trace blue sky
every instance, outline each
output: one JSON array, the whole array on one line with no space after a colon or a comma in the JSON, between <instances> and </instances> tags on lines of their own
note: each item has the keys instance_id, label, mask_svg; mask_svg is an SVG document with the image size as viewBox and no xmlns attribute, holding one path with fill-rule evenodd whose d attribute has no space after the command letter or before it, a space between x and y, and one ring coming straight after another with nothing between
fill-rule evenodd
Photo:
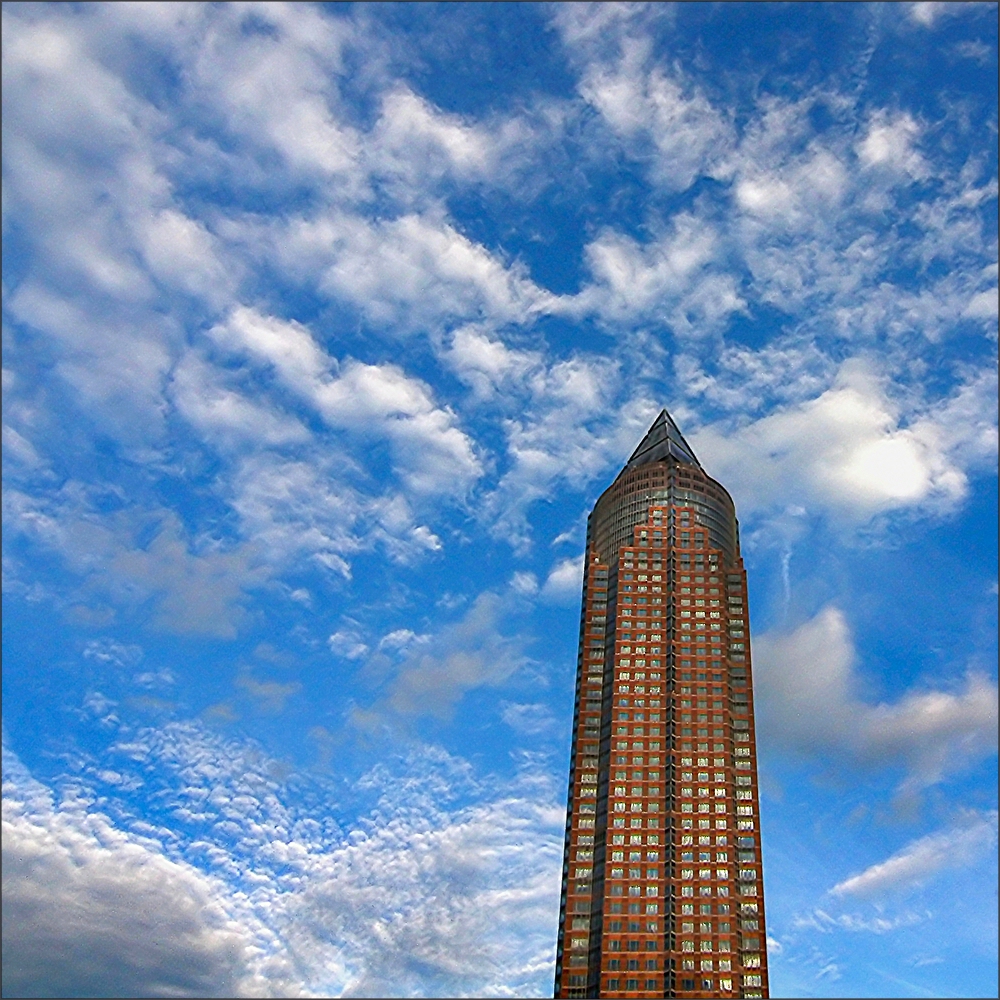
<instances>
[{"instance_id":1,"label":"blue sky","mask_svg":"<svg viewBox=\"0 0 1000 1000\"><path fill-rule=\"evenodd\" d=\"M996 656L997 12L995 4L372 5L10 4L4 8L4 991L12 995L546 995L552 984L585 517L662 406L668 406L704 465L735 496L750 579L772 989L780 997L996 995Z\"/></svg>"}]
</instances>

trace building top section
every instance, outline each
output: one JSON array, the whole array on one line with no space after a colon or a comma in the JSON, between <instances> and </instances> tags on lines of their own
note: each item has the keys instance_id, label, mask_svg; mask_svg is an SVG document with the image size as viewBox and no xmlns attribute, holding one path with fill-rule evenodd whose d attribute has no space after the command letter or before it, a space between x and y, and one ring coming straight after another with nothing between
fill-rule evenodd
<instances>
[{"instance_id":1,"label":"building top section","mask_svg":"<svg viewBox=\"0 0 1000 1000\"><path fill-rule=\"evenodd\" d=\"M675 460L701 469L701 465L666 409L663 409L654 421L649 430L632 455L625 467L625 471L652 462Z\"/></svg>"}]
</instances>

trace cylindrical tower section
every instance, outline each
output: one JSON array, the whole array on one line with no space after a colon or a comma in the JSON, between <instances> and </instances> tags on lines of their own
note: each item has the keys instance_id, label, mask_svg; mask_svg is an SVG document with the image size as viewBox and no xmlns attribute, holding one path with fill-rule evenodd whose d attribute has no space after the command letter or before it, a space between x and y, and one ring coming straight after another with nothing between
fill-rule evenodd
<instances>
[{"instance_id":1,"label":"cylindrical tower section","mask_svg":"<svg viewBox=\"0 0 1000 1000\"><path fill-rule=\"evenodd\" d=\"M747 592L734 504L726 489L706 474L665 410L591 513L588 526L555 988L560 997L763 997L768 995Z\"/></svg>"}]
</instances>

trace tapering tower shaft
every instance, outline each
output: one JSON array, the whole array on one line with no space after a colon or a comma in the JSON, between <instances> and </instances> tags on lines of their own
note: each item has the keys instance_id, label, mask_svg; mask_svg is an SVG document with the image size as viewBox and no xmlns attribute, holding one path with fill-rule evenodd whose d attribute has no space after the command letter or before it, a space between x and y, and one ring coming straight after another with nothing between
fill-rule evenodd
<instances>
[{"instance_id":1,"label":"tapering tower shaft","mask_svg":"<svg viewBox=\"0 0 1000 1000\"><path fill-rule=\"evenodd\" d=\"M663 410L615 482L599 499L589 519L582 611L555 988L559 997L763 997L768 995L746 576L740 552L734 505L724 488L706 475L669 415Z\"/></svg>"}]
</instances>

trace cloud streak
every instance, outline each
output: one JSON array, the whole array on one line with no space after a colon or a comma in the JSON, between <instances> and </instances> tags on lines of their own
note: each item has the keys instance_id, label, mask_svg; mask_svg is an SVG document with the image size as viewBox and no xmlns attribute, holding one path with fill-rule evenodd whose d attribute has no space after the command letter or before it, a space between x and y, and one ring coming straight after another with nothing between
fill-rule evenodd
<instances>
[{"instance_id":1,"label":"cloud streak","mask_svg":"<svg viewBox=\"0 0 1000 1000\"><path fill-rule=\"evenodd\" d=\"M891 893L903 892L922 885L944 870L969 866L995 847L997 840L997 814L986 815L969 815L966 822L947 830L920 838L910 843L887 859L872 865L863 871L840 882L830 890L832 895L865 898L879 898Z\"/></svg>"},{"instance_id":2,"label":"cloud streak","mask_svg":"<svg viewBox=\"0 0 1000 1000\"><path fill-rule=\"evenodd\" d=\"M855 672L856 655L845 616L838 608L830 606L788 634L763 633L755 640L756 694L762 717L762 730L767 739L808 757L834 755L864 766L903 766L908 771L900 792L907 795L938 782L996 751L997 685L980 675L970 675L959 692L937 690L911 691L894 703L868 704L858 696L859 679Z\"/></svg>"}]
</instances>

